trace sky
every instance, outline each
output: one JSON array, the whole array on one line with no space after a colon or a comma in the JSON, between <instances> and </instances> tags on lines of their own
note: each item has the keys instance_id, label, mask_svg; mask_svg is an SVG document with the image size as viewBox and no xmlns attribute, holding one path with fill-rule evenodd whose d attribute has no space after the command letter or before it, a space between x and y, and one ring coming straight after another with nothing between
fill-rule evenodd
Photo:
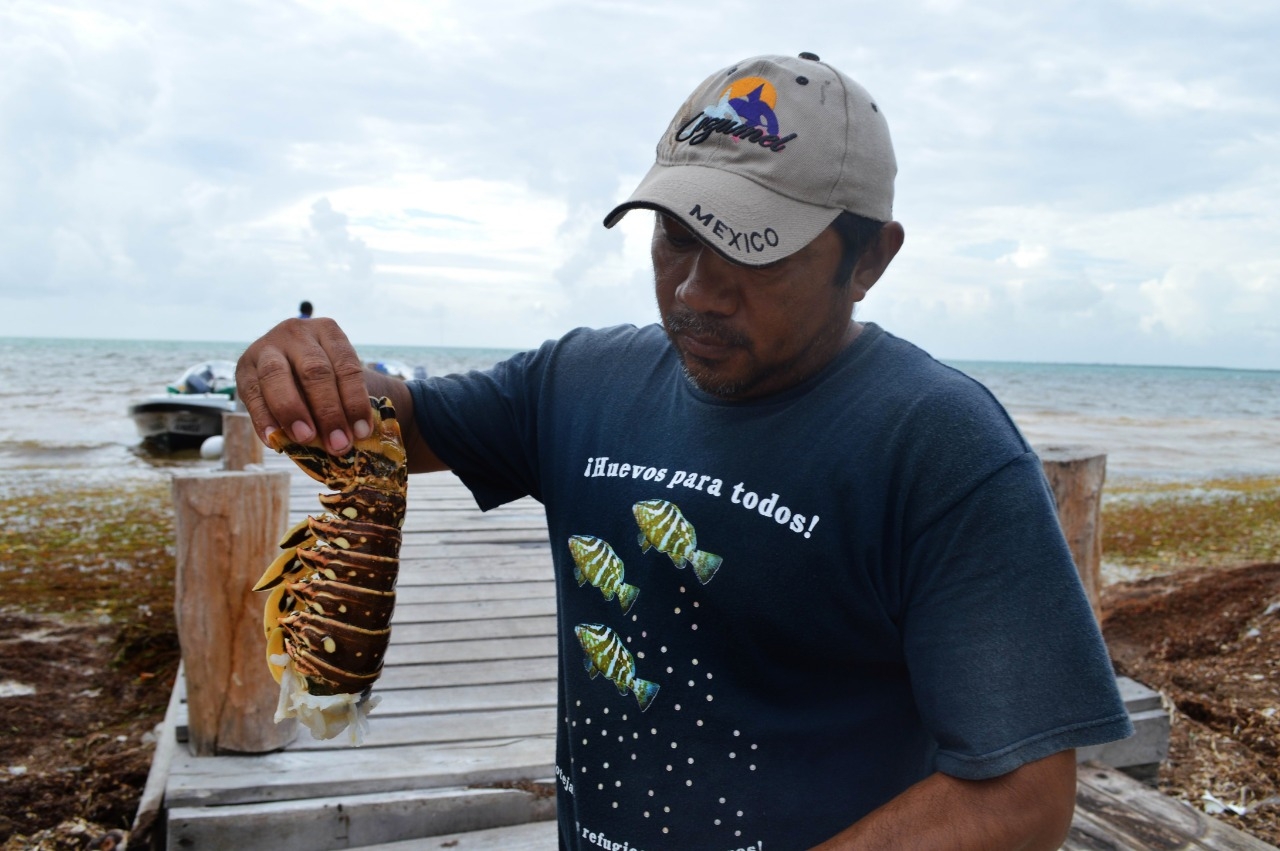
<instances>
[{"instance_id":1,"label":"sky","mask_svg":"<svg viewBox=\"0 0 1280 851\"><path fill-rule=\"evenodd\" d=\"M370 344L523 348L578 328L655 320L648 247L652 217L634 213L610 231L600 221L648 171L656 141L685 97L709 74L751 55L813 51L870 89L888 119L899 165L894 214L907 231L905 247L857 313L943 359L1147 364L1280 369L1280 39L1280 4L1272 0L910 0L546 2L542 0L136 0L6 0L0 4L0 336L251 341L309 299L359 346Z\"/></svg>"}]
</instances>

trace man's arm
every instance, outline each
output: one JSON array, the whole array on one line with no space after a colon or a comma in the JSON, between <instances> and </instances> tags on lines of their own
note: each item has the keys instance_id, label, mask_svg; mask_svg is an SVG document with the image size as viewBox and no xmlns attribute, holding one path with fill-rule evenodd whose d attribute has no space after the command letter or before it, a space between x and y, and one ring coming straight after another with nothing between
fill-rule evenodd
<instances>
[{"instance_id":1,"label":"man's arm","mask_svg":"<svg viewBox=\"0 0 1280 851\"><path fill-rule=\"evenodd\" d=\"M1075 750L1066 750L1027 764L1007 774L986 780L961 780L938 772L919 782L833 838L815 847L813 851L870 851L909 848L918 851L937 849L948 851L1057 851L1069 832L1075 804L1076 774Z\"/></svg>"},{"instance_id":2,"label":"man's arm","mask_svg":"<svg viewBox=\"0 0 1280 851\"><path fill-rule=\"evenodd\" d=\"M387 396L395 407L406 448L410 473L447 469L426 443L416 425L412 397L404 381L365 369L342 329L330 319L286 319L249 346L239 360L236 368L237 394L250 415L257 433L264 442L272 431L283 428L295 441L306 442L317 434L323 435L327 450L340 455L350 447L354 437L366 437L371 430L369 396Z\"/></svg>"}]
</instances>

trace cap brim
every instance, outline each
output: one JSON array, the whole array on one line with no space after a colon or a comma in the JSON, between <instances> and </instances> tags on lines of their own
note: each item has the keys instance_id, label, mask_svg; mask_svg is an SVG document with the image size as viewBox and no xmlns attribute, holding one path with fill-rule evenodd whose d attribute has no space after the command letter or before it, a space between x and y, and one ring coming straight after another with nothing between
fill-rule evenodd
<instances>
[{"instance_id":1,"label":"cap brim","mask_svg":"<svg viewBox=\"0 0 1280 851\"><path fill-rule=\"evenodd\" d=\"M797 201L765 188L742 176L708 166L655 164L627 201L614 208L604 219L604 225L611 228L630 210L639 208L659 210L679 220L693 233L730 261L747 265L764 265L783 259L807 245L835 220L841 210Z\"/></svg>"}]
</instances>

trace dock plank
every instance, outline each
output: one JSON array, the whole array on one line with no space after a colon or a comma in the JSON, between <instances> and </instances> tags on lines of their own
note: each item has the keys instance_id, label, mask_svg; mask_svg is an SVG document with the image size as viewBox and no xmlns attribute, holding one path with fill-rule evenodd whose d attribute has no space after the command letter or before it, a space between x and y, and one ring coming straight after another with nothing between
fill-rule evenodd
<instances>
[{"instance_id":1,"label":"dock plank","mask_svg":"<svg viewBox=\"0 0 1280 851\"><path fill-rule=\"evenodd\" d=\"M554 821L546 821L495 829L436 837L432 837L428 843L420 839L374 846L363 846L351 851L418 851L422 849L449 849L453 851L551 851L558 843L557 826Z\"/></svg>"},{"instance_id":2,"label":"dock plank","mask_svg":"<svg viewBox=\"0 0 1280 851\"><path fill-rule=\"evenodd\" d=\"M435 622L405 623L393 630L393 647L414 644L471 641L486 639L522 638L551 636L555 635L555 617L547 616L513 617L504 622L482 619ZM476 658L492 658L488 654ZM545 651L540 649L538 655Z\"/></svg>"},{"instance_id":3,"label":"dock plank","mask_svg":"<svg viewBox=\"0 0 1280 851\"><path fill-rule=\"evenodd\" d=\"M413 836L466 831L545 820L554 808L554 798L539 798L511 789L426 789L316 799L225 806L223 813L208 807L174 808L169 812L169 829L174 848L238 849L270 847L274 851L308 851L383 843Z\"/></svg>"},{"instance_id":4,"label":"dock plank","mask_svg":"<svg viewBox=\"0 0 1280 851\"><path fill-rule=\"evenodd\" d=\"M554 736L548 735L519 739L482 739L448 746L426 745L371 749L348 749L342 752L286 750L262 755L228 755L198 758L182 747L172 762L166 793L166 807L220 807L231 804L324 798L347 794L368 794L418 789L482 785L552 776L554 769Z\"/></svg>"},{"instance_id":5,"label":"dock plank","mask_svg":"<svg viewBox=\"0 0 1280 851\"><path fill-rule=\"evenodd\" d=\"M554 632L542 635L544 619L527 619L512 624L511 631L523 629L538 630L538 634L526 637L508 638L470 638L478 632L502 629L485 622L438 625L424 624L411 624L400 630L400 641L389 646L385 664L428 664L515 659L554 658L556 651ZM458 630L472 631L461 638L454 638ZM411 640L407 635L411 633L417 637Z\"/></svg>"},{"instance_id":6,"label":"dock plank","mask_svg":"<svg viewBox=\"0 0 1280 851\"><path fill-rule=\"evenodd\" d=\"M472 582L443 584L437 582L417 584L399 584L396 589L397 607L422 603L440 603L474 601L479 596L488 601L545 598L555 599L554 582L548 581L514 581L489 583L483 590L476 588Z\"/></svg>"},{"instance_id":7,"label":"dock plank","mask_svg":"<svg viewBox=\"0 0 1280 851\"><path fill-rule=\"evenodd\" d=\"M1151 789L1116 770L1092 763L1081 766L1078 775L1077 812L1083 812L1103 822L1117 835L1128 837L1141 848L1200 849L1207 851L1265 851L1272 846L1170 797L1152 793Z\"/></svg>"},{"instance_id":8,"label":"dock plank","mask_svg":"<svg viewBox=\"0 0 1280 851\"><path fill-rule=\"evenodd\" d=\"M555 659L549 656L533 662L528 659L500 659L481 661L416 665L389 665L385 667L380 689L443 687L484 684L520 683L536 681L542 678L555 679Z\"/></svg>"},{"instance_id":9,"label":"dock plank","mask_svg":"<svg viewBox=\"0 0 1280 851\"><path fill-rule=\"evenodd\" d=\"M417 688L387 688L380 691L380 701L377 711L379 717L475 713L488 709L523 709L548 707L556 702L556 682L554 678L539 680L527 680L514 683L488 683L479 685Z\"/></svg>"},{"instance_id":10,"label":"dock plank","mask_svg":"<svg viewBox=\"0 0 1280 851\"><path fill-rule=\"evenodd\" d=\"M555 598L551 595L532 597L497 598L414 603L404 602L398 594L392 621L393 630L400 625L500 619L524 619L542 616L550 616L554 619L556 608Z\"/></svg>"}]
</instances>

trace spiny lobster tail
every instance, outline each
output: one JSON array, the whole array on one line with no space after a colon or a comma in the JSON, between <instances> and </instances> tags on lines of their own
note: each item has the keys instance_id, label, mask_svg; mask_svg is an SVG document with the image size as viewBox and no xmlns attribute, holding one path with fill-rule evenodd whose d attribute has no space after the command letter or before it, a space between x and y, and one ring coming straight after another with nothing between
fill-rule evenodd
<instances>
[{"instance_id":1,"label":"spiny lobster tail","mask_svg":"<svg viewBox=\"0 0 1280 851\"><path fill-rule=\"evenodd\" d=\"M392 403L385 397L370 397L374 430L341 456L330 455L317 440L298 445L276 430L268 440L274 450L287 454L304 472L336 491L318 498L327 512L307 518L285 534L280 545L284 551L266 570L254 590L271 590L264 611L268 665L282 688L276 718L297 717L319 738L331 738L350 726L352 744L360 744L369 712L379 700L369 692L379 676L390 637L407 483L405 450Z\"/></svg>"}]
</instances>

